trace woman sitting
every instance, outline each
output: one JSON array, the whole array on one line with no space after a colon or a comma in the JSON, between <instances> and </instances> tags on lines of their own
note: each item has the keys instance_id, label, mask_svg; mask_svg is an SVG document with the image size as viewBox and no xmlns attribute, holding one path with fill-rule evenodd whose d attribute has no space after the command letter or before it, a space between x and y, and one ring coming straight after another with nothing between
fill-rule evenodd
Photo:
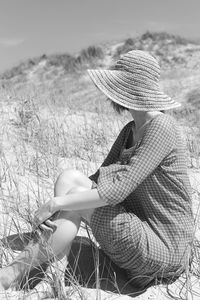
<instances>
[{"instance_id":1,"label":"woman sitting","mask_svg":"<svg viewBox=\"0 0 200 300\"><path fill-rule=\"evenodd\" d=\"M119 111L128 110L134 119L122 129L103 163L97 172L89 178L77 170L66 170L59 176L55 185L55 197L42 206L35 214L35 223L41 230L41 234L37 241L31 242L25 250L8 266L0 270L0 281L2 289L7 289L15 282L20 281L24 273L50 258L44 246L44 239L52 250L52 256L60 259L69 252L70 246L77 233L82 218L89 223L93 233L101 248L112 261L127 272L128 277L133 285L141 289L146 288L153 282L179 275L185 270L192 243L194 222L191 207L191 189L187 172L185 150L179 127L174 118L162 112L180 105L161 91L159 87L160 68L156 59L145 52L137 50L129 52L119 59L113 68L109 70L89 70L89 75L95 84L112 102L114 107Z\"/></svg>"}]
</instances>

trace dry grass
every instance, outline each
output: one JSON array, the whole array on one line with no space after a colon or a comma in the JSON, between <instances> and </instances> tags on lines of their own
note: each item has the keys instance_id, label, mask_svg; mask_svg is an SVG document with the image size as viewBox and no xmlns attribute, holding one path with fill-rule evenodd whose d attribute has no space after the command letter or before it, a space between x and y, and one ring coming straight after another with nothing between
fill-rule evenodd
<instances>
[{"instance_id":1,"label":"dry grass","mask_svg":"<svg viewBox=\"0 0 200 300\"><path fill-rule=\"evenodd\" d=\"M0 202L1 238L5 241L1 249L1 265L5 266L18 254L19 248L11 247L7 237L13 234L18 234L22 237L23 232L31 231L33 212L36 208L53 196L53 185L59 173L65 168L69 167L76 168L88 175L95 171L107 153L113 141L120 129L127 120L127 115L120 118L110 111L107 105L96 102L95 106L88 113L86 104L83 111L77 112L70 103L58 104L54 96L47 101L34 91L34 97L30 96L31 93L16 97L12 91L3 91L1 95L1 121L0 132L1 152L0 159L1 163L0 176ZM187 143L188 159L188 166L193 175L199 172L199 113L195 111L196 104L189 110L180 110L175 116L184 127L184 134ZM71 275L71 287L65 290L67 296L64 295L60 266L54 265L54 272L49 271L45 278L45 282L50 283L59 299L89 299L89 294L86 298L87 291L81 288L78 282ZM200 272L199 268L200 246L199 242L194 237L193 258L193 266L188 265L188 271L180 281L176 282L177 288L176 299L190 299L189 293L193 291L194 280L199 280ZM200 177L196 176L193 183L193 204L195 213L197 233L199 229L199 190ZM96 279L96 289L94 299L100 299L98 253L98 248L96 254L96 265L95 269ZM151 299L165 299L164 290L159 287L151 291ZM190 94L187 99L194 104L199 95L195 89L194 95ZM148 294L138 296L138 299L148 299ZM37 296L40 290L34 290L35 294L32 299ZM88 234L82 228L81 234ZM175 290L169 287L169 294ZM52 292L47 287L47 294ZM83 86L81 92L84 88L84 82L81 78ZM12 96L7 97L6 93Z\"/></svg>"},{"instance_id":2,"label":"dry grass","mask_svg":"<svg viewBox=\"0 0 200 300\"><path fill-rule=\"evenodd\" d=\"M43 203L53 196L53 185L59 173L65 168L76 168L88 175L95 171L107 153L111 144L119 129L123 124L118 119L114 120L110 117L94 113L78 113L67 108L66 113L58 111L55 106L40 109L38 103L34 103L33 99L29 97L20 99L16 102L14 98L9 98L10 103L3 103L1 109L1 115L2 119L0 132L1 140L1 165L0 176L1 180L0 193L0 197L1 239L4 243L1 250L1 265L4 266L10 263L17 255L22 244L16 245L17 241L11 242L6 238L17 233L23 239L23 233L31 231L33 211ZM62 299L61 294L61 276L50 275L45 277L47 282L54 286L57 295ZM84 297L78 283L71 277L71 283L74 288L68 290L67 294L79 293L82 300ZM107 129L111 123L115 125L108 136ZM98 278L98 267L96 267L97 276ZM57 283L55 286L55 278L57 278ZM57 273L56 267L53 273ZM41 292L40 289L35 295Z\"/></svg>"}]
</instances>

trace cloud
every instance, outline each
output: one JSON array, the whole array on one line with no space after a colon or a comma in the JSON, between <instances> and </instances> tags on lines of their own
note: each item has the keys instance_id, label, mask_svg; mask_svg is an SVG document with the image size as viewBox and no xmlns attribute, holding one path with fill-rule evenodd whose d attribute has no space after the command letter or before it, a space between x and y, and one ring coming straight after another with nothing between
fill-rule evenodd
<instances>
[{"instance_id":1,"label":"cloud","mask_svg":"<svg viewBox=\"0 0 200 300\"><path fill-rule=\"evenodd\" d=\"M0 38L0 45L6 47L13 47L18 46L24 42L24 38Z\"/></svg>"}]
</instances>

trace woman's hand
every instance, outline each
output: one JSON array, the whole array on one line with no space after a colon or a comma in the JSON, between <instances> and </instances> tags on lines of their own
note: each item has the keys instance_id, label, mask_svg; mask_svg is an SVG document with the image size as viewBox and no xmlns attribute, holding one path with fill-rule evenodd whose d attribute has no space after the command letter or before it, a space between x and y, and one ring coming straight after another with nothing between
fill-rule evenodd
<instances>
[{"instance_id":1,"label":"woman's hand","mask_svg":"<svg viewBox=\"0 0 200 300\"><path fill-rule=\"evenodd\" d=\"M34 229L35 229L40 226L43 229L47 229L48 226L53 227L53 222L51 220L47 220L58 210L56 210L56 206L54 200L50 200L39 208L35 213L33 223ZM52 224L50 224L51 222Z\"/></svg>"}]
</instances>

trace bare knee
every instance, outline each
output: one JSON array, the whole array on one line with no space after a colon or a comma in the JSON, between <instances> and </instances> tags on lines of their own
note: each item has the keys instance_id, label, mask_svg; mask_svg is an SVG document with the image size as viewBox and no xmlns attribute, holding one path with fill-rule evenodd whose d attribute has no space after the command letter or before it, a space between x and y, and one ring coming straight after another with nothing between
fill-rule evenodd
<instances>
[{"instance_id":1,"label":"bare knee","mask_svg":"<svg viewBox=\"0 0 200 300\"><path fill-rule=\"evenodd\" d=\"M73 169L65 169L58 177L57 182L66 185L70 185L87 187L89 188L91 184L89 183L91 182L89 178L81 172L79 170Z\"/></svg>"},{"instance_id":2,"label":"bare knee","mask_svg":"<svg viewBox=\"0 0 200 300\"><path fill-rule=\"evenodd\" d=\"M66 169L62 171L59 175L57 179L56 183L68 184L72 184L75 183L76 180L79 175L80 172L78 170L74 169Z\"/></svg>"},{"instance_id":3,"label":"bare knee","mask_svg":"<svg viewBox=\"0 0 200 300\"><path fill-rule=\"evenodd\" d=\"M91 180L85 175L79 171L74 169L65 169L58 177L56 182L55 185L55 196L63 195L71 192L75 192L76 188L78 190L82 188L89 189L91 188Z\"/></svg>"}]
</instances>

